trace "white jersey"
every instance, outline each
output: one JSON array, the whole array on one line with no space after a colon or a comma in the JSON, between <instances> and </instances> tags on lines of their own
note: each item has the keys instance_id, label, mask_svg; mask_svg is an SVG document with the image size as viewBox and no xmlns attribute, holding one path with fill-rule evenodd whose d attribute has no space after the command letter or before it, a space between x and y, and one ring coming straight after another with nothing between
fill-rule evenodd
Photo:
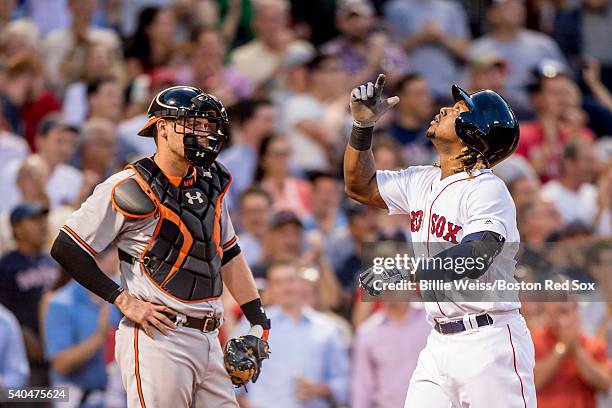
<instances>
[{"instance_id":1,"label":"white jersey","mask_svg":"<svg viewBox=\"0 0 612 408\"><path fill-rule=\"evenodd\" d=\"M92 194L68 220L62 230L92 256L105 249L108 245L113 244L130 255L138 258L152 238L159 219L153 216L141 219L127 218L117 210L111 200L113 189L119 182L134 175L134 170L126 169L112 176L97 186ZM219 316L222 312L221 300L217 298L200 302L183 301L163 292L141 268L139 262L132 264L121 261L120 268L122 285L129 294L143 300L167 306L180 313L199 318L213 310ZM220 221L221 232L220 243L224 253L238 244L226 204L220 195L221 214Z\"/></svg>"},{"instance_id":2,"label":"white jersey","mask_svg":"<svg viewBox=\"0 0 612 408\"><path fill-rule=\"evenodd\" d=\"M497 279L514 280L515 257L520 239L516 223L516 212L514 203L504 183L489 169L474 170L471 177L465 172L455 174L440 180L441 170L434 166L414 166L400 171L378 171L376 175L379 191L389 210L389 214L409 214L411 223L411 232L415 256L431 257L440 252L444 243L450 245L460 243L463 237L476 232L491 231L501 235L505 238L504 248L479 281ZM518 296L502 301L471 302L452 301L426 302L425 307L431 318L452 318L474 313L491 312L501 312L520 308Z\"/></svg>"}]
</instances>

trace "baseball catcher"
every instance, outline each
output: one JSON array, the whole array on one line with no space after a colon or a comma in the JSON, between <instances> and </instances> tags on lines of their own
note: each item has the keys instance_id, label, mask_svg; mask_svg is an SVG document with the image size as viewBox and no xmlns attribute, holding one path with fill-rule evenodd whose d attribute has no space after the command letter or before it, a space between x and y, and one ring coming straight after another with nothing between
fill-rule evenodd
<instances>
[{"instance_id":1,"label":"baseball catcher","mask_svg":"<svg viewBox=\"0 0 612 408\"><path fill-rule=\"evenodd\" d=\"M175 86L164 90L155 96L148 110L149 120L139 132L140 136L153 138L156 145L155 155L134 162L96 187L93 193L62 227L51 251L52 256L83 286L120 309L124 315L117 331L115 353L127 393L129 407L238 407L232 385L243 385L258 378L262 361L268 357L267 337L270 323L263 308L250 270L240 249L224 198L232 180L228 170L215 159L226 141L229 122L224 105L213 96L193 87ZM217 338L223 312L220 297L225 285L239 304L251 325L250 334L230 340L224 353ZM105 276L95 263L95 255L113 242L117 247L120 261L121 286Z\"/></svg>"}]
</instances>

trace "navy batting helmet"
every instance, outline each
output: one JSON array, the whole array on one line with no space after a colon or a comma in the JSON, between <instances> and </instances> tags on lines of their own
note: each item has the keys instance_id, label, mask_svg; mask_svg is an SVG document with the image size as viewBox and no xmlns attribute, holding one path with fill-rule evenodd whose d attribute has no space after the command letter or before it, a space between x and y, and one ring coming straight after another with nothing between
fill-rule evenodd
<instances>
[{"instance_id":1,"label":"navy batting helmet","mask_svg":"<svg viewBox=\"0 0 612 408\"><path fill-rule=\"evenodd\" d=\"M459 114L455 122L455 130L460 140L467 146L483 156L489 166L499 163L513 153L519 143L519 125L512 110L506 101L496 92L489 90L484 90L469 94L458 86L453 84L452 92L455 102L464 101L470 111Z\"/></svg>"},{"instance_id":2,"label":"navy batting helmet","mask_svg":"<svg viewBox=\"0 0 612 408\"><path fill-rule=\"evenodd\" d=\"M174 131L184 135L183 141L184 147L184 157L195 165L207 167L213 163L227 139L227 134L229 122L226 110L222 103L215 97L197 88L188 86L175 86L166 89L157 94L151 103L148 110L149 120L137 134L141 136L152 137L155 124L161 117L174 120ZM198 119L206 119L207 123L204 128L199 124Z\"/></svg>"}]
</instances>

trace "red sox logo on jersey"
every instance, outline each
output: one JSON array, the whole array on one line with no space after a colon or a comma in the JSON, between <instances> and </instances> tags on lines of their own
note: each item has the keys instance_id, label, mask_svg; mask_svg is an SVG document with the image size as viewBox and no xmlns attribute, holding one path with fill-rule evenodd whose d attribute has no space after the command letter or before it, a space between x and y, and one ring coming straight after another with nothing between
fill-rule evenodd
<instances>
[{"instance_id":1,"label":"red sox logo on jersey","mask_svg":"<svg viewBox=\"0 0 612 408\"><path fill-rule=\"evenodd\" d=\"M431 214L430 227L430 234L443 239L454 244L458 243L457 234L462 228L462 227L446 220L446 218L435 213ZM411 232L417 232L421 229L423 221L423 213L422 209L417 211L411 211L410 215L411 227Z\"/></svg>"}]
</instances>

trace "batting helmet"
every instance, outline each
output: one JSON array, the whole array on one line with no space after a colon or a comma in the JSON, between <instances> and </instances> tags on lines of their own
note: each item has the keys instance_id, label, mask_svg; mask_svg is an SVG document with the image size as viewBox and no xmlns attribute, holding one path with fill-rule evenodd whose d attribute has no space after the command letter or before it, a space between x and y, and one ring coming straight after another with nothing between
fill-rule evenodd
<instances>
[{"instance_id":1,"label":"batting helmet","mask_svg":"<svg viewBox=\"0 0 612 408\"><path fill-rule=\"evenodd\" d=\"M183 141L184 147L184 158L196 165L207 167L213 163L227 139L227 134L229 122L226 110L222 103L215 97L197 88L188 86L175 86L166 89L157 94L151 103L148 110L149 120L137 134L141 136L150 137L154 135L153 130L157 121L162 118L174 119L174 131L184 135ZM197 119L206 119L207 123L204 128L198 123Z\"/></svg>"},{"instance_id":2,"label":"batting helmet","mask_svg":"<svg viewBox=\"0 0 612 408\"><path fill-rule=\"evenodd\" d=\"M506 101L494 91L484 90L469 94L458 86L453 84L452 92L455 102L464 101L470 111L459 114L455 122L455 130L460 140L467 146L483 156L489 166L493 166L508 157L517 147L519 140L519 125L512 110Z\"/></svg>"}]
</instances>

